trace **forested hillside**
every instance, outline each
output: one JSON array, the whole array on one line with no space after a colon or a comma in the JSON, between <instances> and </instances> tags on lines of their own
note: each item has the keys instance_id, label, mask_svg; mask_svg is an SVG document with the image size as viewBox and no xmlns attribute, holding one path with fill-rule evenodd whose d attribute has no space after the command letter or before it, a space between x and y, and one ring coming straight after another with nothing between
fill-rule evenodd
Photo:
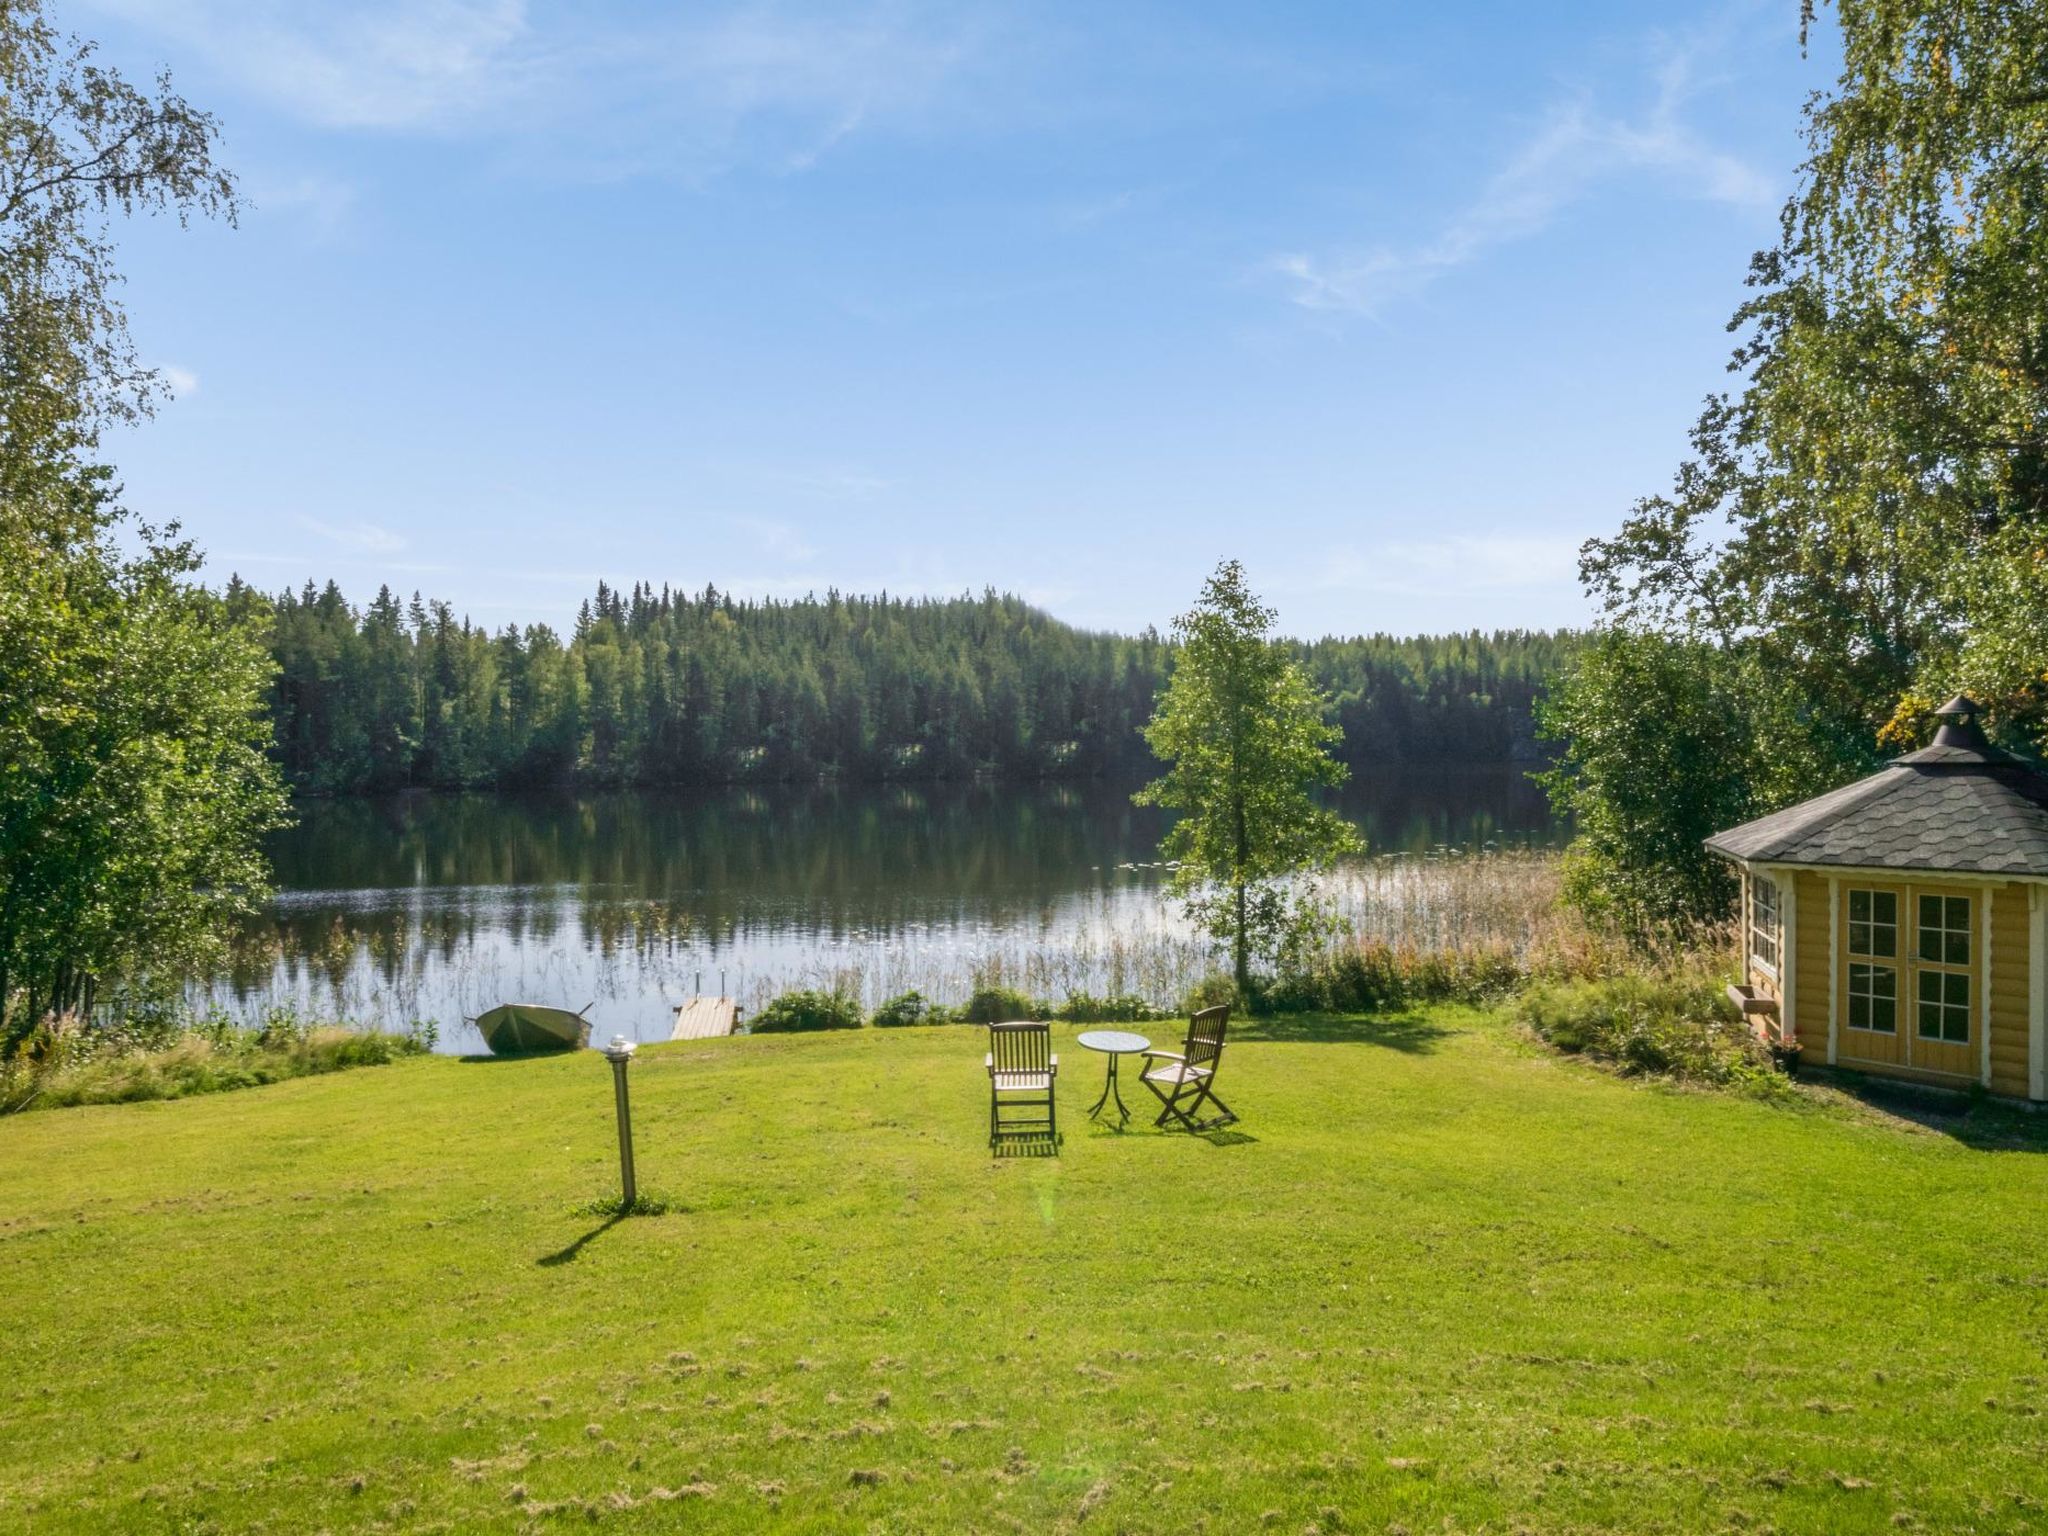
<instances>
[{"instance_id":1,"label":"forested hillside","mask_svg":"<svg viewBox=\"0 0 2048 1536\"><path fill-rule=\"evenodd\" d=\"M486 632L439 602L401 601L386 590L359 610L333 584L267 599L235 582L230 600L254 608L272 601L277 754L291 782L305 790L347 792L397 788L687 784L768 779L1088 775L1138 781L1156 768L1139 734L1170 666L1170 649L1155 632L1129 637L1077 630L1008 595L940 600L830 595L790 602L740 600L710 589L692 596L637 586L627 595L601 585L567 639L540 625ZM1351 762L1448 758L1494 762L1531 754L1531 700L1571 645L1570 636L1509 632L1436 638L1327 640L1300 647L1312 675L1333 698Z\"/></svg>"}]
</instances>

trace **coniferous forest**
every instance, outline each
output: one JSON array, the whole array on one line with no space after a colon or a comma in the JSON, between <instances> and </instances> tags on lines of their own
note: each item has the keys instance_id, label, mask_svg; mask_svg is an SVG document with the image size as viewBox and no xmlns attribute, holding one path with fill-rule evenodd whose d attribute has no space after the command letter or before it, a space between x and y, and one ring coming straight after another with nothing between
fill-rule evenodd
<instances>
[{"instance_id":1,"label":"coniferous forest","mask_svg":"<svg viewBox=\"0 0 2048 1536\"><path fill-rule=\"evenodd\" d=\"M1007 594L939 600L828 595L792 601L742 600L709 588L694 596L637 585L628 594L601 584L566 639L542 624L486 631L440 602L380 594L358 608L332 583L266 598L238 581L228 588L231 605L270 612L276 752L289 781L302 792L355 793L396 789L686 785L758 780L1092 776L1137 782L1156 768L1139 733L1172 666L1171 647L1154 631L1127 637L1076 629ZM1574 645L1573 635L1512 631L1431 637L1327 639L1295 647L1345 732L1340 755L1352 764L1426 761L1504 762L1535 757L1532 701Z\"/></svg>"}]
</instances>

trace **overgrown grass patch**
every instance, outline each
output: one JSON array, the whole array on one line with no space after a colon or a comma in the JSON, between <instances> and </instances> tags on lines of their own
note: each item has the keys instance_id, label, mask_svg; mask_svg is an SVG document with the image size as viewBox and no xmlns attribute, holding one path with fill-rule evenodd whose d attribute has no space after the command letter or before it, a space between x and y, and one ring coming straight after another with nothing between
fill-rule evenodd
<instances>
[{"instance_id":1,"label":"overgrown grass patch","mask_svg":"<svg viewBox=\"0 0 2048 1536\"><path fill-rule=\"evenodd\" d=\"M1771 1049L1744 1023L1724 993L1725 977L1704 963L1696 962L1602 978L1537 982L1519 992L1508 1007L1512 1016L1549 1044L1570 1054L1583 1054L1629 1075L1654 1075L1772 1094L1788 1092L1789 1083Z\"/></svg>"},{"instance_id":2,"label":"overgrown grass patch","mask_svg":"<svg viewBox=\"0 0 2048 1536\"><path fill-rule=\"evenodd\" d=\"M0 1114L30 1110L183 1098L262 1085L358 1067L383 1065L430 1050L431 1036L354 1029L338 1025L307 1024L281 1014L261 1029L239 1028L220 1020L179 1025L143 1033L85 1027L44 1033L33 1052L24 1050L0 1064Z\"/></svg>"},{"instance_id":3,"label":"overgrown grass patch","mask_svg":"<svg viewBox=\"0 0 2048 1536\"><path fill-rule=\"evenodd\" d=\"M2048 1291L2035 1223L2048 1191L2038 1126L1981 1150L1969 1106L1941 1130L1862 1107L1801 1114L1742 1094L1675 1094L1576 1066L1481 1011L1445 1007L1365 1020L1300 1014L1251 1023L1226 1051L1222 1086L1241 1123L1210 1139L1087 1123L1102 1067L1057 1024L1065 1141L1057 1158L990 1159L979 1031L910 1026L646 1046L631 1066L640 1179L677 1207L653 1221L575 1209L617 1181L610 1067L595 1052L513 1062L434 1059L181 1103L103 1107L0 1121L0 1280L22 1304L0 1386L0 1530L470 1530L935 1531L1858 1531L2039 1529Z\"/></svg>"}]
</instances>

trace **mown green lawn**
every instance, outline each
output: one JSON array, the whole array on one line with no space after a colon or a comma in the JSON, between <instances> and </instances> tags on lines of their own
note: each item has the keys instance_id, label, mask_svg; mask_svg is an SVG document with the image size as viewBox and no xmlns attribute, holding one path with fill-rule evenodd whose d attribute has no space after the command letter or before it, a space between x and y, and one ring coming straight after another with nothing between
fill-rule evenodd
<instances>
[{"instance_id":1,"label":"mown green lawn","mask_svg":"<svg viewBox=\"0 0 2048 1536\"><path fill-rule=\"evenodd\" d=\"M1081 1121L1102 1066L1061 1034L1068 1136L1057 1160L988 1157L979 1030L952 1028L724 1041L644 1049L633 1069L643 1185L679 1202L673 1214L612 1224L576 1212L615 1176L608 1067L597 1055L520 1063L418 1061L199 1100L22 1115L0 1123L0 1528L15 1530L672 1529L735 1531L1706 1531L2041 1530L2048 1508L2048 1160L2015 1116L1978 1109L1951 1134L1838 1102L1789 1107L1625 1083L1540 1053L1482 1015L1448 1010L1399 1021L1299 1026L1232 1046L1225 1069L1240 1136L1114 1135Z\"/></svg>"}]
</instances>

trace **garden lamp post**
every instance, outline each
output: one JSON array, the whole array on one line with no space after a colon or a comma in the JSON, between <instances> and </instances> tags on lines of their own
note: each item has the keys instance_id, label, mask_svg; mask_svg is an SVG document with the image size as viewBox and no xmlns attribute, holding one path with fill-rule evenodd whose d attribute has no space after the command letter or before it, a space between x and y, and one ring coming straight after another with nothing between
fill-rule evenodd
<instances>
[{"instance_id":1,"label":"garden lamp post","mask_svg":"<svg viewBox=\"0 0 2048 1536\"><path fill-rule=\"evenodd\" d=\"M604 1052L613 1069L623 1197L622 1214L632 1212L637 1202L627 1071L636 1046L622 1035L615 1035L610 1045Z\"/></svg>"}]
</instances>

